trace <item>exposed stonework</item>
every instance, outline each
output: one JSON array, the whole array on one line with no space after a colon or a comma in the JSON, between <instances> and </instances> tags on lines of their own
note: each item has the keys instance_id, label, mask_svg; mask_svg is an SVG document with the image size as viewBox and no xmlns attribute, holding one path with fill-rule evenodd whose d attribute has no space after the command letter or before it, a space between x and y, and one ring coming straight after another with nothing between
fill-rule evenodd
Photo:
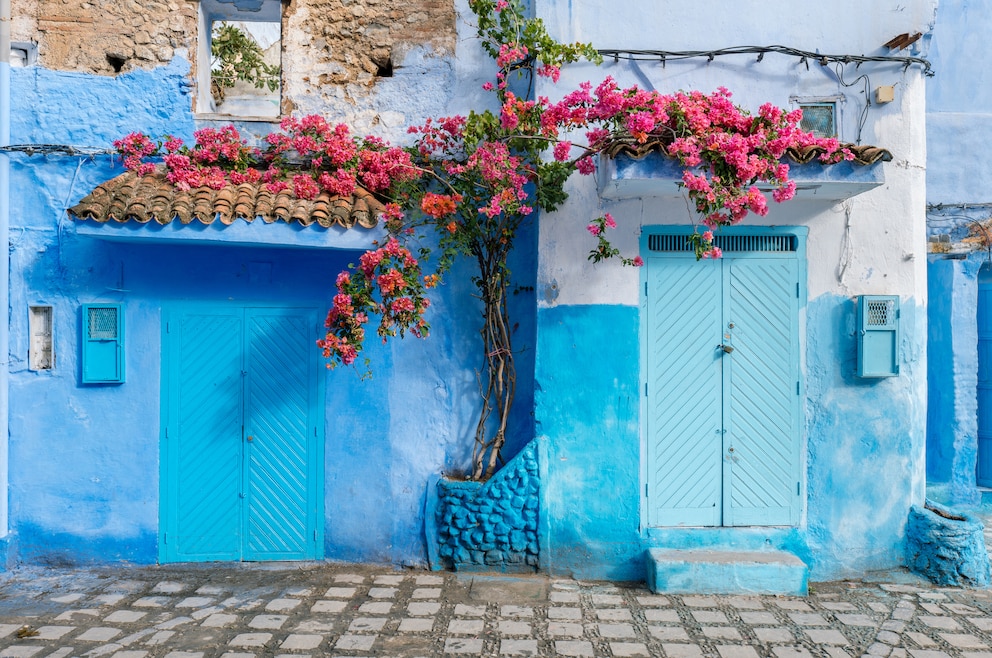
<instances>
[{"instance_id":1,"label":"exposed stonework","mask_svg":"<svg viewBox=\"0 0 992 658\"><path fill-rule=\"evenodd\" d=\"M310 96L307 108L324 103L352 102L367 95L381 77L388 76L410 51L421 46L439 57L453 52L456 33L454 0L424 0L413 3L403 0L294 0L283 5L283 113L288 113L298 106L297 97ZM197 2L189 0L14 0L14 41L37 41L40 65L50 69L112 75L138 68L151 68L168 63L176 54L191 57L197 52ZM194 77L198 62L191 62Z\"/></svg>"}]
</instances>

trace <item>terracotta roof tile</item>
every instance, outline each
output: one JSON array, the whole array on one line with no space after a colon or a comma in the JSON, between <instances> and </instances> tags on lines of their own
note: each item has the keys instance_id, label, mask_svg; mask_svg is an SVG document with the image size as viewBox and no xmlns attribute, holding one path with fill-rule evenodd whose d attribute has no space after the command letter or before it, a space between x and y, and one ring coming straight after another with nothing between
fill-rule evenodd
<instances>
[{"instance_id":1,"label":"terracotta roof tile","mask_svg":"<svg viewBox=\"0 0 992 658\"><path fill-rule=\"evenodd\" d=\"M351 197L333 196L325 192L312 200L300 199L287 192L271 193L261 184L246 183L238 185L231 184L220 190L202 187L185 191L176 189L165 177L164 169L141 177L134 172L126 172L98 186L68 211L76 219L104 223L109 221L168 224L176 220L185 225L197 221L205 225L218 221L227 226L239 218L249 222L259 217L266 223L281 221L309 226L315 224L325 228L337 225L348 228L358 225L367 228L374 228L385 206L364 188L358 187Z\"/></svg>"},{"instance_id":2,"label":"terracotta roof tile","mask_svg":"<svg viewBox=\"0 0 992 658\"><path fill-rule=\"evenodd\" d=\"M636 142L633 138L614 141L605 151L607 155L614 158L622 154L637 158L643 157L649 153L656 151L668 156L668 140L658 137L649 139L643 143ZM888 161L892 160L892 154L887 150L879 147L844 143L840 147L850 149L854 156L854 162L863 165L871 165L881 161ZM819 156L825 152L824 148L816 146L809 146L801 149L791 148L786 151L786 156L791 160L799 164L804 164L816 161Z\"/></svg>"}]
</instances>

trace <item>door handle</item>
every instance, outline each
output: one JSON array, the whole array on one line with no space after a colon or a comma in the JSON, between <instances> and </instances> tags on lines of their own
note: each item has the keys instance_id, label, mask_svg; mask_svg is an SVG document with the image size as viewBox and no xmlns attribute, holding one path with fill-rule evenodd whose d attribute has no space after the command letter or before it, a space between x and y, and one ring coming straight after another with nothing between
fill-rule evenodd
<instances>
[{"instance_id":1,"label":"door handle","mask_svg":"<svg viewBox=\"0 0 992 658\"><path fill-rule=\"evenodd\" d=\"M718 344L715 349L719 349L728 354L733 352L734 351L734 347L724 344Z\"/></svg>"}]
</instances>

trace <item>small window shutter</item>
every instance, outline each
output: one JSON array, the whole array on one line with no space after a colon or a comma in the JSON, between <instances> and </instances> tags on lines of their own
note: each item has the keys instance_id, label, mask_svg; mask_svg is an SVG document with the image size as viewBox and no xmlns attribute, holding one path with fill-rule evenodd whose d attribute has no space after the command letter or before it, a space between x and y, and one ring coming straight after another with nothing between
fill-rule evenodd
<instances>
[{"instance_id":1,"label":"small window shutter","mask_svg":"<svg viewBox=\"0 0 992 658\"><path fill-rule=\"evenodd\" d=\"M859 296L858 309L858 376L867 378L895 376L899 374L899 339L898 335L899 319L899 296L869 296Z\"/></svg>"},{"instance_id":2,"label":"small window shutter","mask_svg":"<svg viewBox=\"0 0 992 658\"><path fill-rule=\"evenodd\" d=\"M83 304L82 309L82 351L81 358L82 382L86 384L105 383L124 383L124 319L123 306L119 304Z\"/></svg>"}]
</instances>

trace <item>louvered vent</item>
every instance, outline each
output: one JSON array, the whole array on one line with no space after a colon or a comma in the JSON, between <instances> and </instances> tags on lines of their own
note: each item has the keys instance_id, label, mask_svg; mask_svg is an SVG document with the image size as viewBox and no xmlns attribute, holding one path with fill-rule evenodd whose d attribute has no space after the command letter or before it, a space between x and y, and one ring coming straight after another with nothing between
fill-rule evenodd
<instances>
[{"instance_id":1,"label":"louvered vent","mask_svg":"<svg viewBox=\"0 0 992 658\"><path fill-rule=\"evenodd\" d=\"M714 246L718 247L724 252L730 253L741 252L795 252L797 248L797 236L787 235L718 235L714 236ZM648 250L654 252L683 253L692 252L692 246L688 235L650 235L648 241Z\"/></svg>"}]
</instances>

